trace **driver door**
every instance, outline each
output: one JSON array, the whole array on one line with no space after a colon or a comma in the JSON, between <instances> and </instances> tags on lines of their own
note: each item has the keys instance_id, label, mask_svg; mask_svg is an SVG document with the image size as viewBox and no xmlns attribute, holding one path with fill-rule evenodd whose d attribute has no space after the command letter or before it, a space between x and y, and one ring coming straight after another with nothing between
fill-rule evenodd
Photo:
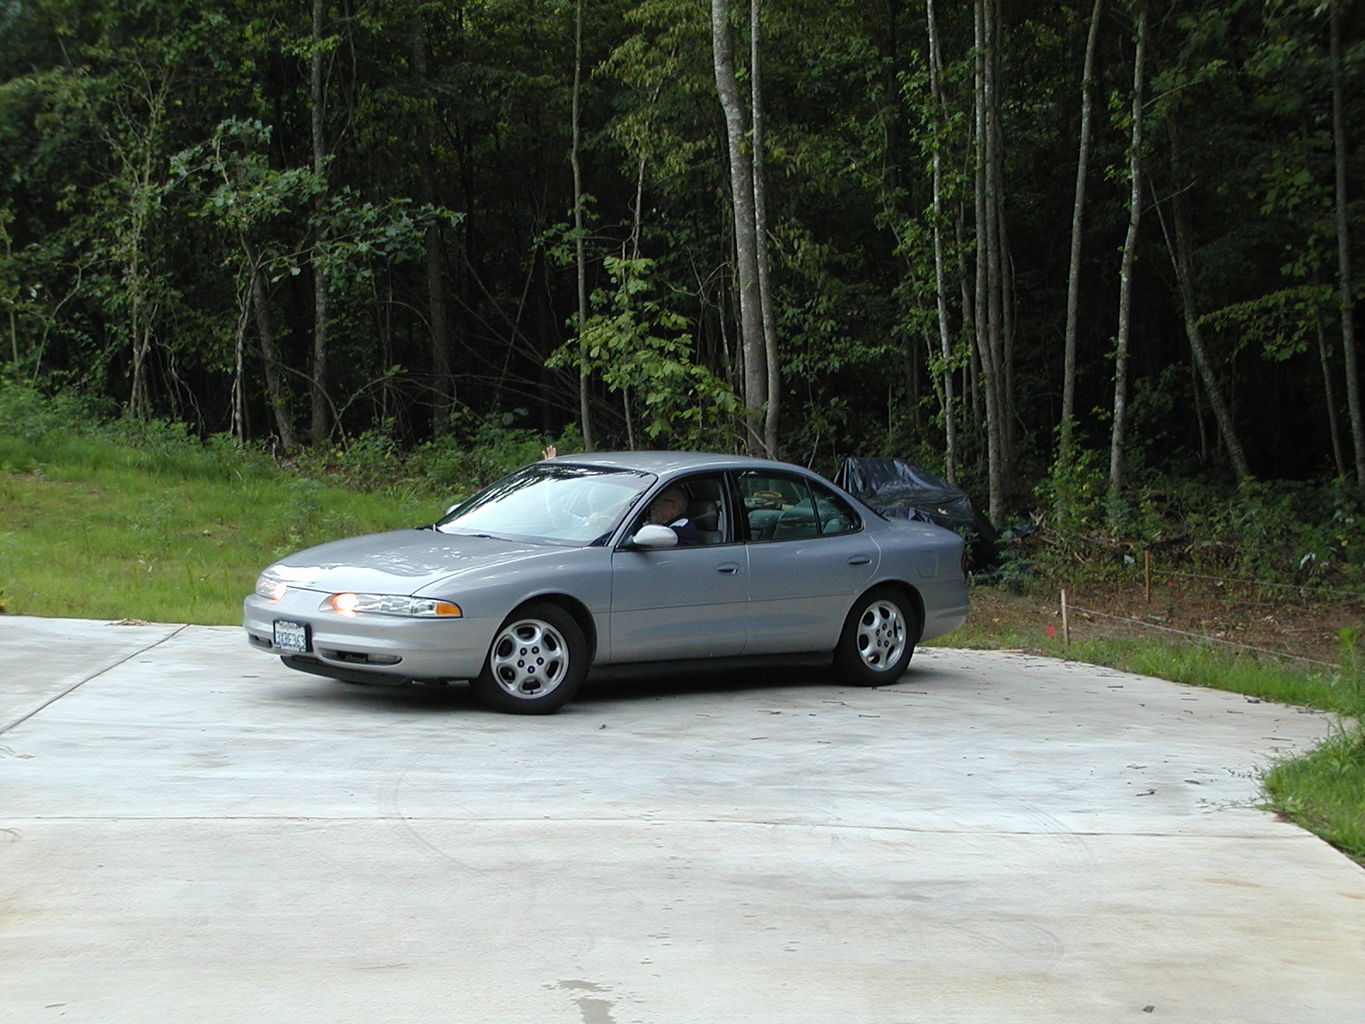
<instances>
[{"instance_id":1,"label":"driver door","mask_svg":"<svg viewBox=\"0 0 1365 1024\"><path fill-rule=\"evenodd\" d=\"M712 543L642 550L616 549L612 556L612 587L610 660L614 663L723 657L741 654L745 643L749 578L747 546L734 542L730 514L721 514L718 535L707 537ZM720 476L706 476L683 481L684 489L699 500L718 500L728 510L728 499Z\"/></svg>"}]
</instances>

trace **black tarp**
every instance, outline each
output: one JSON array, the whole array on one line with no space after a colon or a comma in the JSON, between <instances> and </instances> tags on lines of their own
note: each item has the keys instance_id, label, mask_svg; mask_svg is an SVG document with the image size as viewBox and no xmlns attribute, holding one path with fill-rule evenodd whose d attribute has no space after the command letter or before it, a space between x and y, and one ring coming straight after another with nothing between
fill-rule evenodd
<instances>
[{"instance_id":1,"label":"black tarp","mask_svg":"<svg viewBox=\"0 0 1365 1024\"><path fill-rule=\"evenodd\" d=\"M963 535L967 542L967 567L969 572L983 572L998 568L1000 561L1000 538L997 530L961 488L919 468L893 458L850 458L845 459L834 482L885 516L927 521L952 529Z\"/></svg>"}]
</instances>

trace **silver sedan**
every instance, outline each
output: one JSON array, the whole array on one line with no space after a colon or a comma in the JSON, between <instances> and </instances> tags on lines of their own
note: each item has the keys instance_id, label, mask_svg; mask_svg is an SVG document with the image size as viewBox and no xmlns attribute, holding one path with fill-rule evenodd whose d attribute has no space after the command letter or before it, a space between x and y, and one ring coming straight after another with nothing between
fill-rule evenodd
<instances>
[{"instance_id":1,"label":"silver sedan","mask_svg":"<svg viewBox=\"0 0 1365 1024\"><path fill-rule=\"evenodd\" d=\"M572 698L591 666L829 654L842 681L865 686L894 682L905 670L917 644L960 627L968 610L961 537L926 523L885 519L827 480L793 464L742 457L669 451L559 456L524 468L474 494L433 525L335 541L294 554L264 569L244 606L244 625L252 645L301 670L355 683L435 684L468 679L481 701L499 711L550 713Z\"/></svg>"}]
</instances>

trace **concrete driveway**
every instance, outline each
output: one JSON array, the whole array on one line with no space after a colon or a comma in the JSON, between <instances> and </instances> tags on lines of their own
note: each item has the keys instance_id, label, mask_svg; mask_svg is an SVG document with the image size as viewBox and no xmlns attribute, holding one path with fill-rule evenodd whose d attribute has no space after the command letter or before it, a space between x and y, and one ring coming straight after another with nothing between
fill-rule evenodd
<instances>
[{"instance_id":1,"label":"concrete driveway","mask_svg":"<svg viewBox=\"0 0 1365 1024\"><path fill-rule=\"evenodd\" d=\"M579 1024L1184 1021L1348 1024L1365 1020L1365 872L1316 838L1257 809L1256 772L1275 756L1310 745L1331 726L1326 716L1095 668L1012 654L923 649L900 685L868 691L833 686L817 672L768 671L596 682L560 715L536 720L484 713L466 692L356 689L291 672L247 647L238 629L6 618L0 630L0 1022L395 1022Z\"/></svg>"}]
</instances>

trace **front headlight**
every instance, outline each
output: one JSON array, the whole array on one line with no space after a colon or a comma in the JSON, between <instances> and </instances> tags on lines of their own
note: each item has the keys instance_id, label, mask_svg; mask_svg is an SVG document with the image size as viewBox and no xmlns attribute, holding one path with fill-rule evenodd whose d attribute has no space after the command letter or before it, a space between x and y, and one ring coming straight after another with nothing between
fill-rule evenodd
<instances>
[{"instance_id":1,"label":"front headlight","mask_svg":"<svg viewBox=\"0 0 1365 1024\"><path fill-rule=\"evenodd\" d=\"M322 602L320 609L350 616L360 613L373 613L423 618L462 617L462 609L452 602L397 595L345 593L332 594Z\"/></svg>"},{"instance_id":2,"label":"front headlight","mask_svg":"<svg viewBox=\"0 0 1365 1024\"><path fill-rule=\"evenodd\" d=\"M291 585L305 586L317 577L322 571L318 566L291 566L277 563L269 566L261 572L256 581L255 592L258 596L273 602L280 600Z\"/></svg>"},{"instance_id":3,"label":"front headlight","mask_svg":"<svg viewBox=\"0 0 1365 1024\"><path fill-rule=\"evenodd\" d=\"M255 585L255 593L262 598L274 602L280 600L288 589L288 583L282 579L271 569L267 569L258 576Z\"/></svg>"}]
</instances>

